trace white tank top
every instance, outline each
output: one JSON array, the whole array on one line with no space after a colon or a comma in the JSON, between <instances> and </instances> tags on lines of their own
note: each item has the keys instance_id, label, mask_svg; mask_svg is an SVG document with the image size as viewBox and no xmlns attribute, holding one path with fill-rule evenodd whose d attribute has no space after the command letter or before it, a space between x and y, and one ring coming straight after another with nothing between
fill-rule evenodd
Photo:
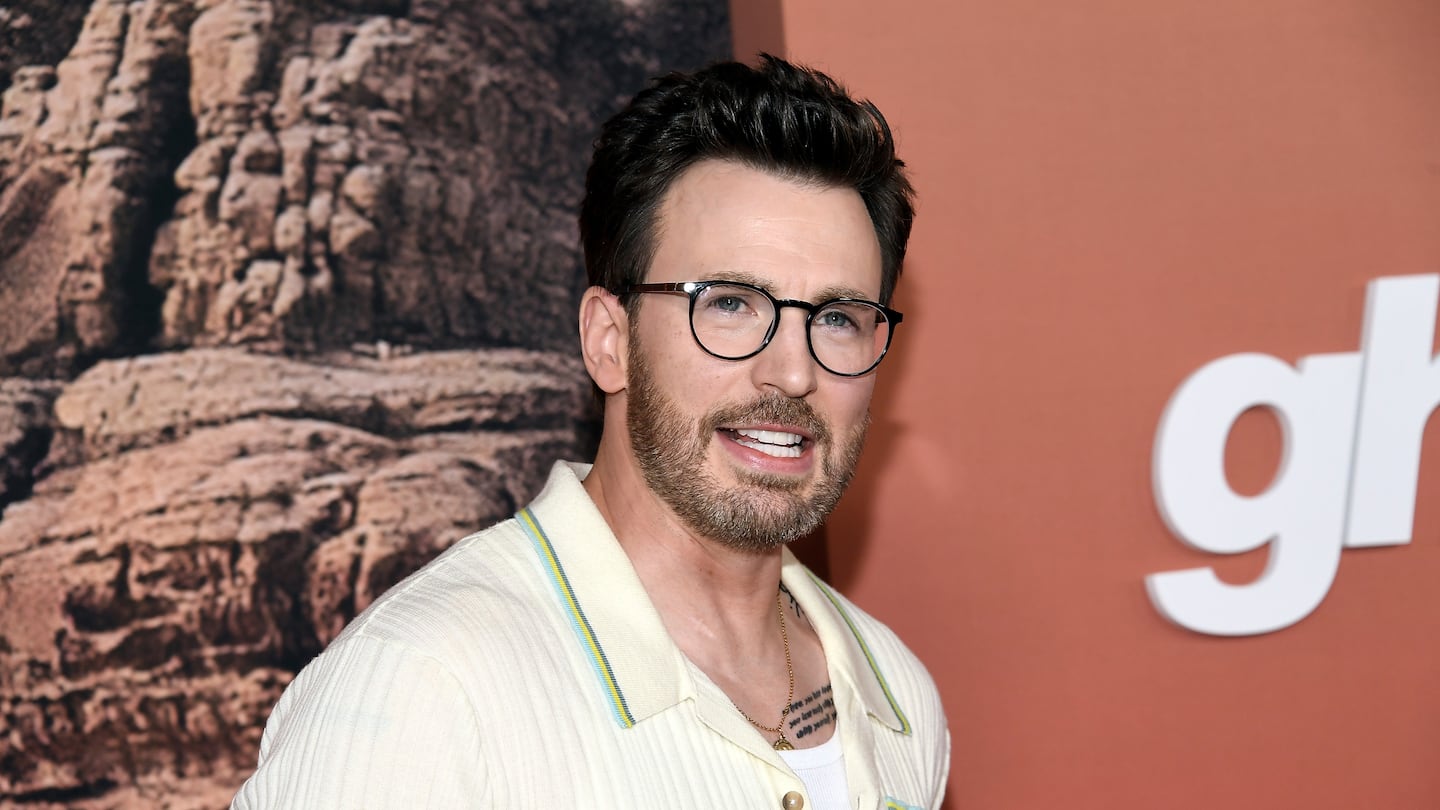
<instances>
[{"instance_id":1,"label":"white tank top","mask_svg":"<svg viewBox=\"0 0 1440 810\"><path fill-rule=\"evenodd\" d=\"M808 795L808 800L805 805L806 810L847 810L849 806L849 794L839 733L833 733L828 741L816 747L777 752L804 784Z\"/></svg>"}]
</instances>

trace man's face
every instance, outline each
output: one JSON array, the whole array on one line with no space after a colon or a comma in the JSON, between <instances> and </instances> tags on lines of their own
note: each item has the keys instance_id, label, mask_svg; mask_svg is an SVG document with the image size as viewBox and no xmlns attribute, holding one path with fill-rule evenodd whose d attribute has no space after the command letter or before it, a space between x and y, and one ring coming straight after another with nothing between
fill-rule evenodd
<instances>
[{"instance_id":1,"label":"man's face","mask_svg":"<svg viewBox=\"0 0 1440 810\"><path fill-rule=\"evenodd\" d=\"M863 443L875 375L846 379L820 368L808 352L802 310L785 308L775 338L759 355L739 362L706 355L690 334L688 301L682 296L645 295L635 308L631 323L626 404L632 449L648 484L693 531L743 550L763 551L809 533L834 508L851 477ZM777 298L816 302L836 297L879 298L881 258L873 226L857 192L799 183L729 162L710 161L697 164L677 179L662 202L658 218L656 252L647 282L729 279L759 285Z\"/></svg>"}]
</instances>

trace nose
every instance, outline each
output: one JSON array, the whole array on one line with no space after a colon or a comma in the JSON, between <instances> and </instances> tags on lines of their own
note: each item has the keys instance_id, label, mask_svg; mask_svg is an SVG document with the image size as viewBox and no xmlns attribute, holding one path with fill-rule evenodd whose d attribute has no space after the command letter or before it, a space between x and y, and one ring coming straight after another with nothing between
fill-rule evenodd
<instances>
[{"instance_id":1,"label":"nose","mask_svg":"<svg viewBox=\"0 0 1440 810\"><path fill-rule=\"evenodd\" d=\"M776 332L769 344L753 359L752 376L756 387L760 389L770 388L788 397L797 398L804 397L815 390L821 370L809 351L804 310L786 308L781 310Z\"/></svg>"}]
</instances>

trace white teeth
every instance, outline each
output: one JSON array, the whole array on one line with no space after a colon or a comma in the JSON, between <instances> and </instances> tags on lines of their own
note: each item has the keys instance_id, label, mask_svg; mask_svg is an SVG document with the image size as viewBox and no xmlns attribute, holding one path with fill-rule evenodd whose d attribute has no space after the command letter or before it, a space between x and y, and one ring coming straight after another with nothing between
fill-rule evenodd
<instances>
[{"instance_id":1,"label":"white teeth","mask_svg":"<svg viewBox=\"0 0 1440 810\"><path fill-rule=\"evenodd\" d=\"M800 457L803 437L797 434L775 431L747 429L737 429L732 432L736 435L736 443L773 457L791 458Z\"/></svg>"},{"instance_id":2,"label":"white teeth","mask_svg":"<svg viewBox=\"0 0 1440 810\"><path fill-rule=\"evenodd\" d=\"M798 458L801 454L800 445L782 446L744 440L737 437L737 443L772 457L789 458Z\"/></svg>"},{"instance_id":3,"label":"white teeth","mask_svg":"<svg viewBox=\"0 0 1440 810\"><path fill-rule=\"evenodd\" d=\"M793 433L763 430L737 429L736 433L771 445L798 445L802 443L804 437Z\"/></svg>"}]
</instances>

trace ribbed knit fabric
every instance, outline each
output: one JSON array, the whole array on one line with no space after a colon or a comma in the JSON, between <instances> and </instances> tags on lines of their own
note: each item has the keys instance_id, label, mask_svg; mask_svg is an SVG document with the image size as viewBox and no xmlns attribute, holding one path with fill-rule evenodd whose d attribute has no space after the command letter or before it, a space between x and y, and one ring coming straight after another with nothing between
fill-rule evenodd
<instances>
[{"instance_id":1,"label":"ribbed knit fabric","mask_svg":"<svg viewBox=\"0 0 1440 810\"><path fill-rule=\"evenodd\" d=\"M846 780L843 753L839 735L835 735L818 747L780 752L782 758L806 786L808 810L845 810L850 807L850 798Z\"/></svg>"},{"instance_id":2,"label":"ribbed knit fabric","mask_svg":"<svg viewBox=\"0 0 1440 810\"><path fill-rule=\"evenodd\" d=\"M235 797L232 808L777 808L789 792L805 795L804 785L707 677L689 662L671 640L628 559L580 484L587 466L557 463L544 492L516 518L461 541L366 609L287 689L266 724L257 771ZM939 807L948 767L949 739L937 692L924 668L890 631L822 584L786 551L781 577L816 630L827 656L852 807Z\"/></svg>"}]
</instances>

